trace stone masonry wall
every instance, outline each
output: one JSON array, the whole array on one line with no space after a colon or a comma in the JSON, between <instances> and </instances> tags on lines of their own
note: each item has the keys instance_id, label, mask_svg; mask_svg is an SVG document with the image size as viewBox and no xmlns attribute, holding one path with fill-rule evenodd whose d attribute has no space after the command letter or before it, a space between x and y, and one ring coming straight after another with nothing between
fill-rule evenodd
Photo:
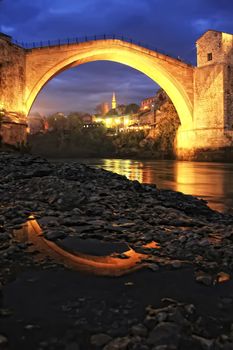
<instances>
[{"instance_id":1,"label":"stone masonry wall","mask_svg":"<svg viewBox=\"0 0 233 350\"><path fill-rule=\"evenodd\" d=\"M0 33L0 110L4 110L1 116L0 127L0 139L2 143L13 145L19 145L26 142L26 121L24 101L25 87L25 78L26 54L25 50L13 44L10 37Z\"/></svg>"},{"instance_id":2,"label":"stone masonry wall","mask_svg":"<svg viewBox=\"0 0 233 350\"><path fill-rule=\"evenodd\" d=\"M39 49L33 49L27 52L26 59L26 85L27 89L26 94L26 99L29 103L28 108L30 108L33 100L30 100L30 94L38 82L39 81L44 79L44 83L65 69L95 60L115 60L119 62L118 56L122 55L127 63L124 64L132 63L132 67L138 69L136 66L136 59L145 59L145 66L149 67L152 71L154 65L156 68L156 65L161 66L184 90L187 97L190 101L191 106L193 103L193 67L182 62L159 53L148 50L129 43L122 42L118 40L100 40L91 42L61 46L50 47ZM82 57L70 65L66 66L64 62L78 56ZM132 58L132 52L139 57ZM106 50L110 53L101 53ZM144 68L141 63L141 68ZM157 75L159 78L159 71Z\"/></svg>"},{"instance_id":3,"label":"stone masonry wall","mask_svg":"<svg viewBox=\"0 0 233 350\"><path fill-rule=\"evenodd\" d=\"M210 30L200 37L197 42L197 55L198 67L196 75L197 80L195 83L195 91L198 95L194 97L196 102L195 109L196 125L201 126L199 113L203 110L203 114L207 113L206 124L216 126L222 127L228 130L232 130L233 122L233 35L231 34ZM208 54L212 55L211 59L208 60ZM212 118L208 118L208 114L212 114ZM200 84L204 84L204 86L199 87Z\"/></svg>"},{"instance_id":4,"label":"stone masonry wall","mask_svg":"<svg viewBox=\"0 0 233 350\"><path fill-rule=\"evenodd\" d=\"M227 64L229 65L225 65L224 70L224 118L225 128L228 130L233 130L233 65L231 64Z\"/></svg>"},{"instance_id":5,"label":"stone masonry wall","mask_svg":"<svg viewBox=\"0 0 233 350\"><path fill-rule=\"evenodd\" d=\"M18 124L14 123L4 123L0 124L0 139L4 144L11 145L19 146L23 144L23 143L26 144L27 140L27 135L25 125Z\"/></svg>"},{"instance_id":6,"label":"stone masonry wall","mask_svg":"<svg viewBox=\"0 0 233 350\"><path fill-rule=\"evenodd\" d=\"M208 31L203 35L199 38L196 44L197 48L197 66L200 67L208 65L211 65L215 63L219 63L224 61L224 55L222 49L222 32ZM208 60L208 53L212 53L212 60Z\"/></svg>"},{"instance_id":7,"label":"stone masonry wall","mask_svg":"<svg viewBox=\"0 0 233 350\"><path fill-rule=\"evenodd\" d=\"M224 126L224 84L223 80L224 78L224 65L209 65L204 67L198 68L195 71L195 79L194 90L195 94L194 103L194 129L213 128L223 128Z\"/></svg>"},{"instance_id":8,"label":"stone masonry wall","mask_svg":"<svg viewBox=\"0 0 233 350\"><path fill-rule=\"evenodd\" d=\"M25 77L25 50L13 44L2 35L0 35L0 108L10 112L23 113L24 109L23 103L24 99Z\"/></svg>"},{"instance_id":9,"label":"stone masonry wall","mask_svg":"<svg viewBox=\"0 0 233 350\"><path fill-rule=\"evenodd\" d=\"M223 147L232 146L233 143L231 138L227 133L227 136L225 131L232 130L233 124L233 39L233 35L212 30L205 33L197 42L197 58L198 66L195 71L194 94L194 125L196 136L196 142L199 146L208 147ZM208 53L213 56L208 57Z\"/></svg>"}]
</instances>

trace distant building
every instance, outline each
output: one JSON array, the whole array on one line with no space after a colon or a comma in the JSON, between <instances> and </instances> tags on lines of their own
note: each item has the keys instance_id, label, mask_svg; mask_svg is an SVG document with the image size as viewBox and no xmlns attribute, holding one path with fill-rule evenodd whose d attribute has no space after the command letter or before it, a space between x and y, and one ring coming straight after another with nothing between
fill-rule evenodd
<instances>
[{"instance_id":1,"label":"distant building","mask_svg":"<svg viewBox=\"0 0 233 350\"><path fill-rule=\"evenodd\" d=\"M107 102L103 102L101 105L101 115L106 115L109 111L110 110L109 105Z\"/></svg>"},{"instance_id":2,"label":"distant building","mask_svg":"<svg viewBox=\"0 0 233 350\"><path fill-rule=\"evenodd\" d=\"M101 115L93 115L92 122L97 125L102 124L108 129L110 133L115 134L119 132L134 130L140 130L144 129L144 126L140 125L139 113L129 114L125 114L125 105L119 105L119 109L118 107L115 93L113 91L111 107L110 113L105 113L106 109L104 109L107 103L102 103L101 107L102 107L101 111L102 111ZM90 125L84 127L90 127Z\"/></svg>"},{"instance_id":3,"label":"distant building","mask_svg":"<svg viewBox=\"0 0 233 350\"><path fill-rule=\"evenodd\" d=\"M149 110L153 107L152 105L154 104L155 100L155 96L151 97L149 97L145 99L142 100L140 106L140 111L144 111Z\"/></svg>"},{"instance_id":4,"label":"distant building","mask_svg":"<svg viewBox=\"0 0 233 350\"><path fill-rule=\"evenodd\" d=\"M89 114L87 113L85 114L80 117L85 124L89 124L92 123L92 116Z\"/></svg>"},{"instance_id":5,"label":"distant building","mask_svg":"<svg viewBox=\"0 0 233 350\"><path fill-rule=\"evenodd\" d=\"M164 90L160 89L156 93L154 97L150 97L143 100L142 101L140 107L140 120L139 124L145 126L149 126L153 128L158 124L162 116L161 108L164 104L166 101L170 100L166 93L165 94Z\"/></svg>"},{"instance_id":6,"label":"distant building","mask_svg":"<svg viewBox=\"0 0 233 350\"><path fill-rule=\"evenodd\" d=\"M155 124L156 114L157 110L156 112L149 110L147 112L142 114L140 117L140 125L145 125L143 126L147 125L151 126Z\"/></svg>"},{"instance_id":7,"label":"distant building","mask_svg":"<svg viewBox=\"0 0 233 350\"><path fill-rule=\"evenodd\" d=\"M101 123L108 129L114 129L118 131L121 131L128 128L133 122L130 115L120 115L122 116L116 115L112 115L110 116L93 116L93 122L97 123Z\"/></svg>"}]
</instances>

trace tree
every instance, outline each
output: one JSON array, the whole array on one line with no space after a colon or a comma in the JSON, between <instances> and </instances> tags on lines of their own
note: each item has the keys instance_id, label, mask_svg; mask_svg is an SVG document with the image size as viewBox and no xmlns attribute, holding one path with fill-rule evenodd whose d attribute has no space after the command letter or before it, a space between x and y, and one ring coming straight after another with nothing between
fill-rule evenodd
<instances>
[{"instance_id":1,"label":"tree","mask_svg":"<svg viewBox=\"0 0 233 350\"><path fill-rule=\"evenodd\" d=\"M155 143L157 147L159 152L166 155L173 155L174 153L174 143L178 127L179 127L180 123L180 121L177 113L171 101L168 101L164 103L160 109L162 116L157 125L156 128Z\"/></svg>"},{"instance_id":2,"label":"tree","mask_svg":"<svg viewBox=\"0 0 233 350\"><path fill-rule=\"evenodd\" d=\"M127 104L125 111L126 114L134 114L138 112L140 108L139 105L135 104L136 103L132 103L128 105Z\"/></svg>"},{"instance_id":3,"label":"tree","mask_svg":"<svg viewBox=\"0 0 233 350\"><path fill-rule=\"evenodd\" d=\"M66 118L63 113L60 113L58 112L48 116L47 119L50 130L51 129L55 131L64 131L66 127L67 122Z\"/></svg>"},{"instance_id":4,"label":"tree","mask_svg":"<svg viewBox=\"0 0 233 350\"><path fill-rule=\"evenodd\" d=\"M110 109L106 114L106 116L118 115L117 109Z\"/></svg>"},{"instance_id":5,"label":"tree","mask_svg":"<svg viewBox=\"0 0 233 350\"><path fill-rule=\"evenodd\" d=\"M70 131L80 131L82 129L83 125L84 124L80 113L78 112L71 112L67 117L67 129Z\"/></svg>"},{"instance_id":6,"label":"tree","mask_svg":"<svg viewBox=\"0 0 233 350\"><path fill-rule=\"evenodd\" d=\"M125 112L126 110L126 106L123 104L117 106L117 111L119 115L123 115L127 112Z\"/></svg>"}]
</instances>

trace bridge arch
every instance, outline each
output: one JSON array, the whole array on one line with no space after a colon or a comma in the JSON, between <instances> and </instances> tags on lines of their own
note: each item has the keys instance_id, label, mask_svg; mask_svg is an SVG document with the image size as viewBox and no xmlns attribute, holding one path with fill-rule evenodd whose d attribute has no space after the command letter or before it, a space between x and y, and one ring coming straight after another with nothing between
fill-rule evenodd
<instances>
[{"instance_id":1,"label":"bridge arch","mask_svg":"<svg viewBox=\"0 0 233 350\"><path fill-rule=\"evenodd\" d=\"M99 40L91 42L77 45L72 45L68 48L58 47L54 47L38 49L33 49L27 54L26 61L26 83L25 106L26 115L28 114L36 97L47 82L60 73L65 70L85 63L97 61L111 61L123 64L142 72L156 83L168 94L174 105L180 118L182 129L190 131L193 127L193 103L189 93L189 87L185 86L185 77L188 73L191 77L193 73L193 68L179 61L158 53L144 49L139 46L130 44L119 40Z\"/></svg>"}]
</instances>

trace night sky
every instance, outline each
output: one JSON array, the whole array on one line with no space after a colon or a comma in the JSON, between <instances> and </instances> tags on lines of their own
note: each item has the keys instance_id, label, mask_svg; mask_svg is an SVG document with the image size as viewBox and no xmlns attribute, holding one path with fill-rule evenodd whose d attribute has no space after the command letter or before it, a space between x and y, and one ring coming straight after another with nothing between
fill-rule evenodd
<instances>
[{"instance_id":1,"label":"night sky","mask_svg":"<svg viewBox=\"0 0 233 350\"><path fill-rule=\"evenodd\" d=\"M0 0L0 31L10 35L19 40L26 42L100 34L121 34L156 47L190 62L195 64L195 41L205 30L212 29L233 33L233 1L229 0L52 0ZM68 112L78 110L93 112L96 105L104 101L110 101L112 92L116 92L118 103L129 103L133 102L140 103L141 99L154 94L158 87L155 83L141 73L130 68L116 63L102 61L89 63L66 71L58 75L46 85L36 99L32 110L47 114L59 111Z\"/></svg>"}]
</instances>

